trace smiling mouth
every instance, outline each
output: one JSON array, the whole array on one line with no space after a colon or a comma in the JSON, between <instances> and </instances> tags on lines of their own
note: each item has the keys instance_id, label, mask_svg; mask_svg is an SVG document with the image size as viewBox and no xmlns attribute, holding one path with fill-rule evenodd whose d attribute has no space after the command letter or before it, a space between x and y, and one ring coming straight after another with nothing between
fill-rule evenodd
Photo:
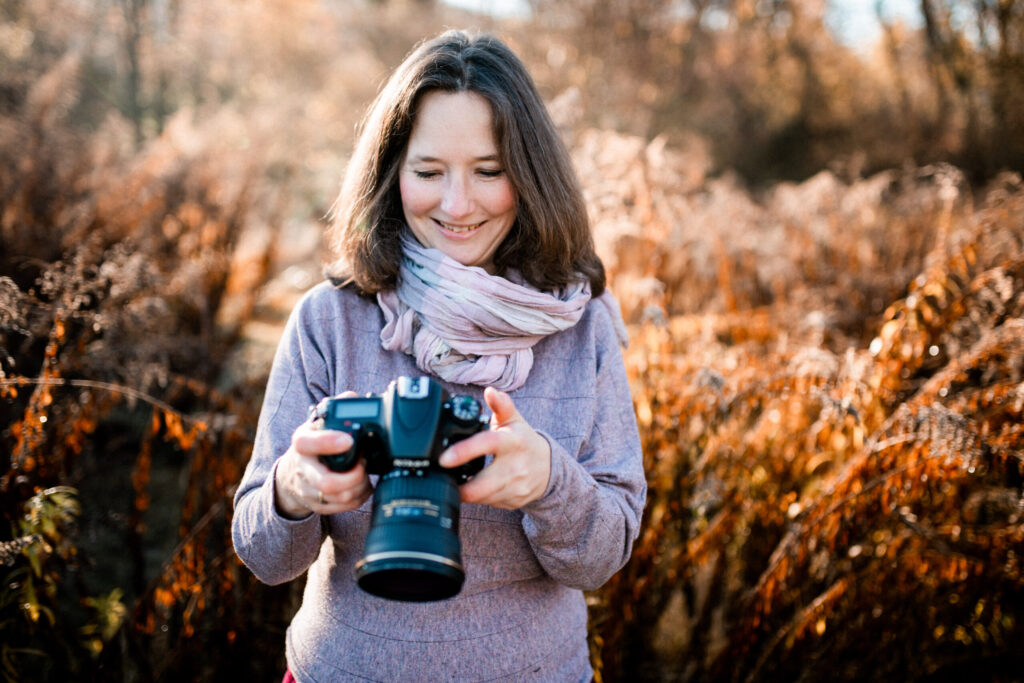
<instances>
[{"instance_id":1,"label":"smiling mouth","mask_svg":"<svg viewBox=\"0 0 1024 683\"><path fill-rule=\"evenodd\" d=\"M480 227L484 223L482 222L474 224L462 226L450 224L437 219L433 219L437 224L446 230L458 234L462 234L474 231Z\"/></svg>"}]
</instances>

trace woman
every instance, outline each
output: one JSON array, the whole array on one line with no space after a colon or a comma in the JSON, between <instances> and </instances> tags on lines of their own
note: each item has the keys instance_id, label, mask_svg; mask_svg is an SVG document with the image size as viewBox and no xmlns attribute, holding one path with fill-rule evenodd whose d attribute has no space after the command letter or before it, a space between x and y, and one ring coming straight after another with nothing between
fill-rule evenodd
<instances>
[{"instance_id":1,"label":"woman","mask_svg":"<svg viewBox=\"0 0 1024 683\"><path fill-rule=\"evenodd\" d=\"M272 368L251 461L236 494L233 532L236 551L260 580L276 585L307 574L304 598L286 636L289 674L301 681L352 680L590 680L584 590L598 588L625 563L638 530L646 492L638 435L619 345L626 340L618 308L604 289L604 270L594 251L583 201L566 152L526 69L497 38L450 32L418 47L391 77L366 117L330 227L337 256L331 280L308 291L291 315ZM474 395L491 410L491 427L453 445L440 458L450 468L490 453L488 465L461 488L460 536L466 579L460 593L449 600L419 603L385 600L360 591L353 576L370 524L372 482L362 463L347 472L331 472L317 456L345 451L353 444L347 433L313 428L307 410L326 396L380 394L395 377L425 375L435 377L450 393Z\"/></svg>"}]
</instances>

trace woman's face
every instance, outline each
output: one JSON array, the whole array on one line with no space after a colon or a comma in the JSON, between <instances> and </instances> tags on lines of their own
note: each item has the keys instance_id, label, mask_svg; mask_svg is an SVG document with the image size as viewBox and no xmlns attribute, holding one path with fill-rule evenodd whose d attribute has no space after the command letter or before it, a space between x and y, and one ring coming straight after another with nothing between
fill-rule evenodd
<instances>
[{"instance_id":1,"label":"woman's face","mask_svg":"<svg viewBox=\"0 0 1024 683\"><path fill-rule=\"evenodd\" d=\"M433 91L422 96L400 170L400 191L405 220L422 246L438 249L463 265L481 267L494 274L493 256L515 222L517 201L515 191L503 168L493 133L491 107L487 100L475 93Z\"/></svg>"}]
</instances>

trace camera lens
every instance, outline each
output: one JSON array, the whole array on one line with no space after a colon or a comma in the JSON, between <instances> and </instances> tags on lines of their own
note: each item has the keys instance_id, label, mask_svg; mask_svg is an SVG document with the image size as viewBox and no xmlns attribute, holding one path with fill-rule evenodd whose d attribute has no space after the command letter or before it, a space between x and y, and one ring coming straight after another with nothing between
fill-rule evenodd
<instances>
[{"instance_id":1,"label":"camera lens","mask_svg":"<svg viewBox=\"0 0 1024 683\"><path fill-rule=\"evenodd\" d=\"M356 575L360 587L371 594L390 599L416 602L445 599L459 593L464 579L458 534L459 492L450 474L427 469L415 470L398 468L381 477L374 492L374 505L370 531L367 536L363 558L356 564Z\"/></svg>"}]
</instances>

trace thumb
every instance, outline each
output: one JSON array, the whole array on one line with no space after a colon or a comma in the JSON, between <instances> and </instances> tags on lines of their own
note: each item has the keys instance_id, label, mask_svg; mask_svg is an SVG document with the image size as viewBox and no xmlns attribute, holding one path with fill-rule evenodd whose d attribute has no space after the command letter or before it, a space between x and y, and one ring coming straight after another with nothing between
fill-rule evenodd
<instances>
[{"instance_id":1,"label":"thumb","mask_svg":"<svg viewBox=\"0 0 1024 683\"><path fill-rule=\"evenodd\" d=\"M484 392L484 398L493 415L492 422L495 426L502 426L521 419L522 418L509 395L492 387L487 387Z\"/></svg>"}]
</instances>

